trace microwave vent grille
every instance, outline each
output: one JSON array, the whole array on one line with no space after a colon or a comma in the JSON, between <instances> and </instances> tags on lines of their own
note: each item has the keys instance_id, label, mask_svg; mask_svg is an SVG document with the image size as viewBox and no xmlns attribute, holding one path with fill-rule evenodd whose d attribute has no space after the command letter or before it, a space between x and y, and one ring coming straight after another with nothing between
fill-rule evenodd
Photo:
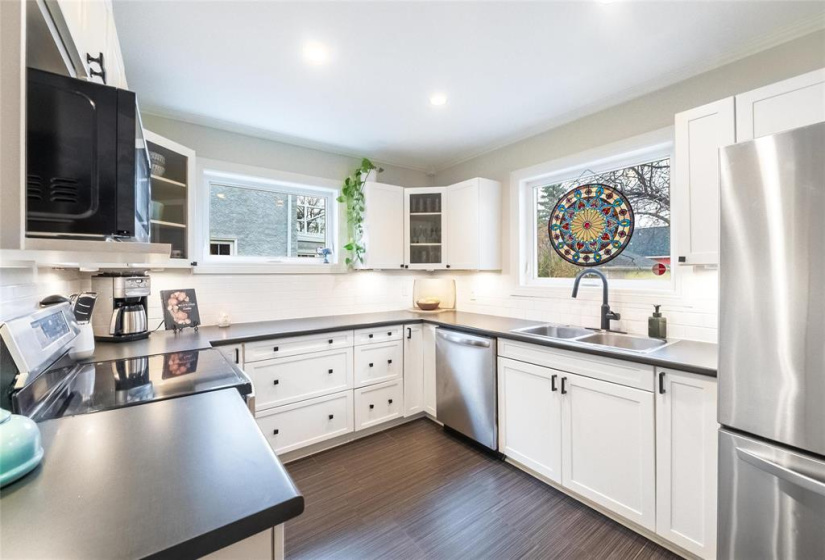
<instances>
[{"instance_id":1,"label":"microwave vent grille","mask_svg":"<svg viewBox=\"0 0 825 560\"><path fill-rule=\"evenodd\" d=\"M42 180L40 176L32 174L28 174L27 177L27 198L31 200L43 200L43 195Z\"/></svg>"},{"instance_id":2,"label":"microwave vent grille","mask_svg":"<svg viewBox=\"0 0 825 560\"><path fill-rule=\"evenodd\" d=\"M79 182L73 179L56 177L52 179L50 185L50 201L55 202L77 203L79 200Z\"/></svg>"}]
</instances>

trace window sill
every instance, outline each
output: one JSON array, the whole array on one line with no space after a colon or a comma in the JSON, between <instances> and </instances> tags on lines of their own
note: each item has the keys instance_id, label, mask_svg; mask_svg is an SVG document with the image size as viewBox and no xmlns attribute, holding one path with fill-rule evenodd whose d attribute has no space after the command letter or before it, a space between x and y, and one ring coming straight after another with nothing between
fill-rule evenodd
<instances>
[{"instance_id":1,"label":"window sill","mask_svg":"<svg viewBox=\"0 0 825 560\"><path fill-rule=\"evenodd\" d=\"M265 264L235 263L231 264L209 263L193 267L193 274L223 274L227 275L244 274L342 274L347 273L347 267L342 264L306 264Z\"/></svg>"}]
</instances>

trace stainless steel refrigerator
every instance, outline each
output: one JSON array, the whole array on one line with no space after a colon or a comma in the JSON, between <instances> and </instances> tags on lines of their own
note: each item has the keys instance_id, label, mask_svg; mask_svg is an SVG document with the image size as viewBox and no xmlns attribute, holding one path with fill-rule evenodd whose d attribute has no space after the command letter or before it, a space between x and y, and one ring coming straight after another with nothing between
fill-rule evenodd
<instances>
[{"instance_id":1,"label":"stainless steel refrigerator","mask_svg":"<svg viewBox=\"0 0 825 560\"><path fill-rule=\"evenodd\" d=\"M825 122L727 147L721 151L721 209L719 408L719 558L755 559L825 559Z\"/></svg>"}]
</instances>

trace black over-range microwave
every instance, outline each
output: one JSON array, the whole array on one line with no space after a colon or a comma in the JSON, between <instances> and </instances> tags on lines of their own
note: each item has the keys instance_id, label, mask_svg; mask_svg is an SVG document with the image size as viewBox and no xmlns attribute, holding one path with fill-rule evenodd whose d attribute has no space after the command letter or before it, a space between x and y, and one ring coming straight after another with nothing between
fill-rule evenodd
<instances>
[{"instance_id":1,"label":"black over-range microwave","mask_svg":"<svg viewBox=\"0 0 825 560\"><path fill-rule=\"evenodd\" d=\"M151 168L135 94L121 89L29 68L27 84L27 236L149 241L150 231L149 217L151 198L150 173Z\"/></svg>"}]
</instances>

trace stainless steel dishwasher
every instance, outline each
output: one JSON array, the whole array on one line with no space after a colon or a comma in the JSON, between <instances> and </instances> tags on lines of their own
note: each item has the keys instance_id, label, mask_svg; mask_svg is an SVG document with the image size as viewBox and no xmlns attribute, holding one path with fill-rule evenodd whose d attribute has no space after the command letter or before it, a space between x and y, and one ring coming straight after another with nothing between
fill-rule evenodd
<instances>
[{"instance_id":1,"label":"stainless steel dishwasher","mask_svg":"<svg viewBox=\"0 0 825 560\"><path fill-rule=\"evenodd\" d=\"M497 402L496 339L459 332L439 327L436 332L436 393L438 420L448 427L495 451L497 450Z\"/></svg>"}]
</instances>

